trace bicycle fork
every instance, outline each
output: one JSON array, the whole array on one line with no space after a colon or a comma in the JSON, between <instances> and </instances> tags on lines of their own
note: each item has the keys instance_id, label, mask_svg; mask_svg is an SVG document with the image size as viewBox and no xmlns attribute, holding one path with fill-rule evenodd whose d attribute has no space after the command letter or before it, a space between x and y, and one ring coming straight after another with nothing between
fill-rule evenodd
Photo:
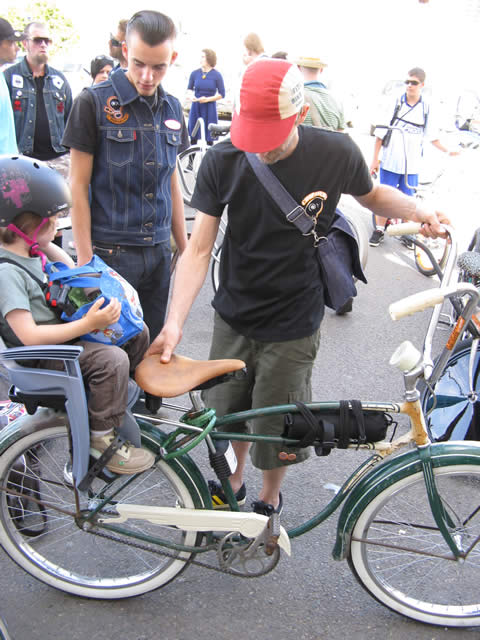
<instances>
[{"instance_id":1,"label":"bicycle fork","mask_svg":"<svg viewBox=\"0 0 480 640\"><path fill-rule=\"evenodd\" d=\"M431 451L430 444L418 448L428 498L434 520L443 538L453 554L455 559L463 561L476 546L480 540L479 535L466 549L463 544L463 530L469 521L459 522L454 522L452 516L454 516L454 511L452 507L444 502L438 490L433 471Z\"/></svg>"}]
</instances>

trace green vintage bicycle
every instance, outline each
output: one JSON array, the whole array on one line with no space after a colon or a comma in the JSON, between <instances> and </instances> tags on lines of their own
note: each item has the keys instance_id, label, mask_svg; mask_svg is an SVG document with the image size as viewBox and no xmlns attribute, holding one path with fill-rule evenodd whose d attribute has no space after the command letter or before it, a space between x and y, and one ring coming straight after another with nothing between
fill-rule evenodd
<instances>
[{"instance_id":1,"label":"green vintage bicycle","mask_svg":"<svg viewBox=\"0 0 480 640\"><path fill-rule=\"evenodd\" d=\"M0 543L7 554L30 575L65 592L90 598L115 599L136 596L166 585L193 563L235 576L256 577L272 571L283 555L291 555L291 542L340 510L333 553L336 560L346 559L358 580L375 599L396 612L425 623L453 627L480 626L480 444L473 442L430 443L417 388L425 373L423 356L408 342L396 349L391 361L403 372L405 394L402 402L313 402L306 405L290 404L220 416L202 403L201 390L242 374L244 363L238 360L196 361L176 356L169 365L160 365L155 355L144 361L137 371L137 381L147 390L168 399L189 392L193 406L177 419L136 417L143 445L156 454L155 466L136 476L117 476L92 464L89 452L85 393L77 361L80 349L74 346L26 347L3 351L2 358L13 384L12 397L23 401L30 414L17 419L2 431L0 442ZM287 532L276 513L269 517L240 510L228 479L236 463L230 454L232 440L281 442L284 456L295 456L293 446L313 446L318 454L340 447L373 452L350 476L323 509ZM466 303L440 357L445 363L479 302L479 291L467 282L418 293L391 306L390 313L394 319L433 307L456 294ZM251 435L223 431L236 423L269 415L285 415L285 433L282 437ZM214 511L206 479L197 462L203 446L229 501L230 510ZM395 414L405 414L410 419L410 430L395 438L378 438ZM29 368L29 361L34 357L63 359L64 372Z\"/></svg>"}]
</instances>

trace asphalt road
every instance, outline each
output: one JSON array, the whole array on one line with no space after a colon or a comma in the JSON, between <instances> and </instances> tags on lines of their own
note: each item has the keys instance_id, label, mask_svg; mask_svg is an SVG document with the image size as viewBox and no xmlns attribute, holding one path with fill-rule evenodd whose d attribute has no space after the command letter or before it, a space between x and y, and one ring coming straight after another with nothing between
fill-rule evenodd
<instances>
[{"instance_id":1,"label":"asphalt road","mask_svg":"<svg viewBox=\"0 0 480 640\"><path fill-rule=\"evenodd\" d=\"M109 640L122 637L132 640L223 640L233 638L237 640L288 640L342 640L346 638L377 640L410 640L471 639L480 637L478 629L461 631L430 627L409 620L389 611L369 596L355 580L346 562L335 562L331 556L337 519L335 515L315 530L293 541L291 559L283 555L276 570L260 579L237 578L192 566L173 582L162 589L128 601L106 602L80 599L54 590L24 573L0 551L0 613L5 619L14 640L44 640L51 637L68 640ZM421 276L412 264L412 255L396 239L386 239L383 246L370 250L367 268L368 286L360 284L352 315L338 317L328 310L323 325L321 349L314 368L313 385L315 399L400 400L402 395L401 376L387 362L399 343L408 338L420 348L428 314L419 314L393 324L387 313L389 303L422 289L434 286L436 281ZM338 485L364 458L364 454L336 450L326 458L313 457L290 472L285 485L283 523L288 527L315 513L332 495L328 485ZM207 358L211 331L211 286L208 280L193 308L178 352L196 358ZM247 502L256 498L260 474L250 467L247 479ZM119 548L118 562L122 562L122 552Z\"/></svg>"}]
</instances>

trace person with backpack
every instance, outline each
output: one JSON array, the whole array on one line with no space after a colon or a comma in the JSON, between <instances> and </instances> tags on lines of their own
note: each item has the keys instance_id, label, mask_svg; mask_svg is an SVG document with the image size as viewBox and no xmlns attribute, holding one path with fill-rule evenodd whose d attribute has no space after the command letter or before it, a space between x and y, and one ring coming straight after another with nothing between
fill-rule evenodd
<instances>
[{"instance_id":1,"label":"person with backpack","mask_svg":"<svg viewBox=\"0 0 480 640\"><path fill-rule=\"evenodd\" d=\"M45 265L48 257L58 262L61 255L65 255L65 262L71 266L67 255L52 242L55 236L57 215L71 207L71 194L66 182L60 174L41 161L23 156L2 155L0 159L0 314L0 333L7 347L26 345L73 344L84 348L78 359L83 378L88 388L88 409L90 428L90 452L93 457L99 458L108 450L104 457L107 468L114 473L131 474L146 470L154 464L153 453L122 440L116 432L122 425L127 407L129 375L141 360L149 344L149 332L145 325L140 333L121 347L82 340L81 337L96 329L103 329L118 320L121 310L121 303L115 297L103 307L104 297L98 298L83 318L67 323L61 322L52 307L47 304L44 285L46 281ZM54 360L37 361L37 366L53 369L63 368L63 362Z\"/></svg>"},{"instance_id":2,"label":"person with backpack","mask_svg":"<svg viewBox=\"0 0 480 640\"><path fill-rule=\"evenodd\" d=\"M437 132L433 130L430 119L430 107L422 94L426 76L425 71L419 67L415 67L408 72L405 82L406 88L405 93L396 100L390 125L399 128L403 131L376 128L373 158L370 168L372 175L377 173L380 168L380 183L394 187L407 195L414 195L414 189L418 184L418 176L422 159L424 141L427 137L435 147L442 151L451 155L457 155L459 151L450 151L442 144L438 138ZM384 232L389 220L375 215L375 227L369 241L370 246L377 247L384 239ZM405 181L405 162L408 170L408 182ZM380 150L382 151L380 162Z\"/></svg>"}]
</instances>

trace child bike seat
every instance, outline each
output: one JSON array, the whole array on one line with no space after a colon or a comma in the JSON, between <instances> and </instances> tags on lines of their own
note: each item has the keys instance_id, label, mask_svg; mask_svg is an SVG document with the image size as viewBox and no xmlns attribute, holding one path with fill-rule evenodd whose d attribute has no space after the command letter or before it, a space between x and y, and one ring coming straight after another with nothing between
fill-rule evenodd
<instances>
[{"instance_id":1,"label":"child bike seat","mask_svg":"<svg viewBox=\"0 0 480 640\"><path fill-rule=\"evenodd\" d=\"M9 378L13 386L10 391L10 397L25 404L29 414L36 414L38 423L42 423L42 416L36 413L38 407L48 407L66 412L70 429L72 444L72 475L79 487L87 474L89 465L90 439L87 396L78 360L83 348L79 346L63 345L43 345L5 349L0 352L0 359L7 370ZM137 447L141 446L141 441L139 428L132 414L127 410L120 426L117 430L120 435ZM64 364L64 371L24 366L37 359L48 360L61 360ZM133 381L129 381L128 394L128 407L132 406L138 397L140 391Z\"/></svg>"},{"instance_id":2,"label":"child bike seat","mask_svg":"<svg viewBox=\"0 0 480 640\"><path fill-rule=\"evenodd\" d=\"M144 391L159 397L173 397L181 395L192 390L205 389L225 381L227 374L244 369L246 365L243 361L235 359L228 359L200 361L173 354L168 364L162 363L159 354L154 354L144 359L137 367L135 373L135 379L137 383Z\"/></svg>"}]
</instances>

